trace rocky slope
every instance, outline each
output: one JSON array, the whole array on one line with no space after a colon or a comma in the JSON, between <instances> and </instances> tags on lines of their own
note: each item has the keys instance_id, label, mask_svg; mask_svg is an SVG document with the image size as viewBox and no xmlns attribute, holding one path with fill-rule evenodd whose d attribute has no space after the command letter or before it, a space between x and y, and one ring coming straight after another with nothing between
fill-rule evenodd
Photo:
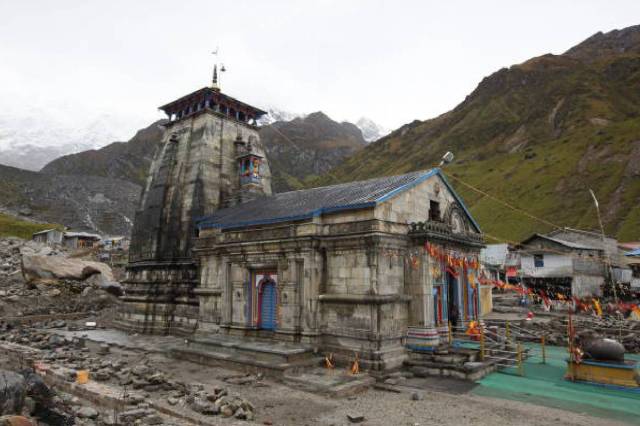
<instances>
[{"instance_id":1,"label":"rocky slope","mask_svg":"<svg viewBox=\"0 0 640 426\"><path fill-rule=\"evenodd\" d=\"M322 112L316 112L303 117L299 117L289 121L280 121L260 128L260 137L264 144L274 178L274 191L279 192L299 188L303 185L303 181L323 174L338 164L346 157L356 152L365 146L366 142L359 128L353 124L345 122L339 123L331 119Z\"/></svg>"},{"instance_id":2,"label":"rocky slope","mask_svg":"<svg viewBox=\"0 0 640 426\"><path fill-rule=\"evenodd\" d=\"M158 121L143 129L139 130L133 138L127 142L116 142L96 150L89 150L74 154L66 155L56 159L45 165L41 172L52 175L85 175L107 177L125 180L142 185L151 162L156 148L162 137L162 130L161 125L164 121Z\"/></svg>"},{"instance_id":3,"label":"rocky slope","mask_svg":"<svg viewBox=\"0 0 640 426\"><path fill-rule=\"evenodd\" d=\"M139 185L124 180L86 175L79 176L57 175L49 175L0 165L0 206L6 212L35 219L42 221L61 224L79 230L94 230L107 235L125 235L130 233L135 208L141 189Z\"/></svg>"},{"instance_id":4,"label":"rocky slope","mask_svg":"<svg viewBox=\"0 0 640 426\"><path fill-rule=\"evenodd\" d=\"M446 168L452 182L463 196L486 233L499 239L518 240L533 232L547 232L551 227L508 208L462 184L467 183L555 224L584 228L597 228L597 218L588 189L592 187L599 199L606 231L623 240L640 239L640 25L622 30L596 34L561 55L544 55L498 71L482 80L476 89L454 109L434 119L409 123L355 154L324 177L314 182L315 185L407 172L434 166L446 150L454 152L457 160Z\"/></svg>"}]
</instances>

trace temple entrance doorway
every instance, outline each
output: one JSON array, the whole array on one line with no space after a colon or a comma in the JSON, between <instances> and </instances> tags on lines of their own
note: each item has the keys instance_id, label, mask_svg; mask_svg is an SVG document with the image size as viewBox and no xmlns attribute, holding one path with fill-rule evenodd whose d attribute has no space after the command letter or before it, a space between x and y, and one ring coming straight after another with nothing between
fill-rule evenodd
<instances>
[{"instance_id":1,"label":"temple entrance doorway","mask_svg":"<svg viewBox=\"0 0 640 426\"><path fill-rule=\"evenodd\" d=\"M446 273L447 291L448 289L447 300L447 316L452 325L456 325L460 319L459 312L458 295L459 291L458 286L458 278L447 269Z\"/></svg>"},{"instance_id":2,"label":"temple entrance doorway","mask_svg":"<svg viewBox=\"0 0 640 426\"><path fill-rule=\"evenodd\" d=\"M277 326L277 313L278 307L277 286L277 274L272 272L259 272L255 274L256 280L256 287L258 294L258 328L265 330L275 330Z\"/></svg>"}]
</instances>

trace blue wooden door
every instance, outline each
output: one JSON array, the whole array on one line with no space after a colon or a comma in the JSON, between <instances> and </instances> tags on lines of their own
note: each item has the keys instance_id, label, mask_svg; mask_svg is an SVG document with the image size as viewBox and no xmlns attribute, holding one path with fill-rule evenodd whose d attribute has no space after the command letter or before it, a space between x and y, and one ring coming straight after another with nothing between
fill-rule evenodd
<instances>
[{"instance_id":1,"label":"blue wooden door","mask_svg":"<svg viewBox=\"0 0 640 426\"><path fill-rule=\"evenodd\" d=\"M276 294L276 289L273 281L262 285L260 313L260 328L270 330L275 330L276 326L276 311L277 307Z\"/></svg>"}]
</instances>

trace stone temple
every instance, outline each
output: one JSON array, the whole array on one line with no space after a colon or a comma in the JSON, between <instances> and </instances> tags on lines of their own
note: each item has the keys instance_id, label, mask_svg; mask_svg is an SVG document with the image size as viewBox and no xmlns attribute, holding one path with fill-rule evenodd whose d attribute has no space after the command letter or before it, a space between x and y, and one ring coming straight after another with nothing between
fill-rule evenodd
<instances>
[{"instance_id":1,"label":"stone temple","mask_svg":"<svg viewBox=\"0 0 640 426\"><path fill-rule=\"evenodd\" d=\"M161 107L169 117L163 141L153 162L134 225L126 283L126 309L117 320L120 327L150 333L183 333L198 339L224 338L236 342L278 342L309 347L323 354L332 353L338 362L346 362L357 354L364 369L381 370L399 367L411 348L436 346L447 333L449 321L463 324L480 317L481 288L478 279L478 258L483 239L480 229L439 168L401 175L276 194L271 194L271 171L257 132L256 121L264 112L222 93L215 83Z\"/></svg>"}]
</instances>

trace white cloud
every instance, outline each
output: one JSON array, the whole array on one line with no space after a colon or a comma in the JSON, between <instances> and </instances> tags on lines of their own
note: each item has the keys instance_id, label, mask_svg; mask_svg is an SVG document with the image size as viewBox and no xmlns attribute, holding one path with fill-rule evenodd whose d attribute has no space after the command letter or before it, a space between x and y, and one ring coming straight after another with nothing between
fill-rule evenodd
<instances>
[{"instance_id":1,"label":"white cloud","mask_svg":"<svg viewBox=\"0 0 640 426\"><path fill-rule=\"evenodd\" d=\"M223 90L247 102L261 106L272 105L284 110L306 112L322 110L333 116L355 120L364 115L392 129L414 119L426 119L447 111L465 98L483 77L496 70L547 52L560 53L594 33L632 25L634 17L640 16L640 1L617 2L615 8L601 1L539 1L526 3L507 1L462 2L396 1L206 1L36 1L4 2L0 6L0 109L30 112L32 103L48 109L62 108L64 116L84 123L105 112L130 119L122 137L158 117L157 106L209 83L212 49L218 46L229 71L223 76Z\"/></svg>"}]
</instances>

